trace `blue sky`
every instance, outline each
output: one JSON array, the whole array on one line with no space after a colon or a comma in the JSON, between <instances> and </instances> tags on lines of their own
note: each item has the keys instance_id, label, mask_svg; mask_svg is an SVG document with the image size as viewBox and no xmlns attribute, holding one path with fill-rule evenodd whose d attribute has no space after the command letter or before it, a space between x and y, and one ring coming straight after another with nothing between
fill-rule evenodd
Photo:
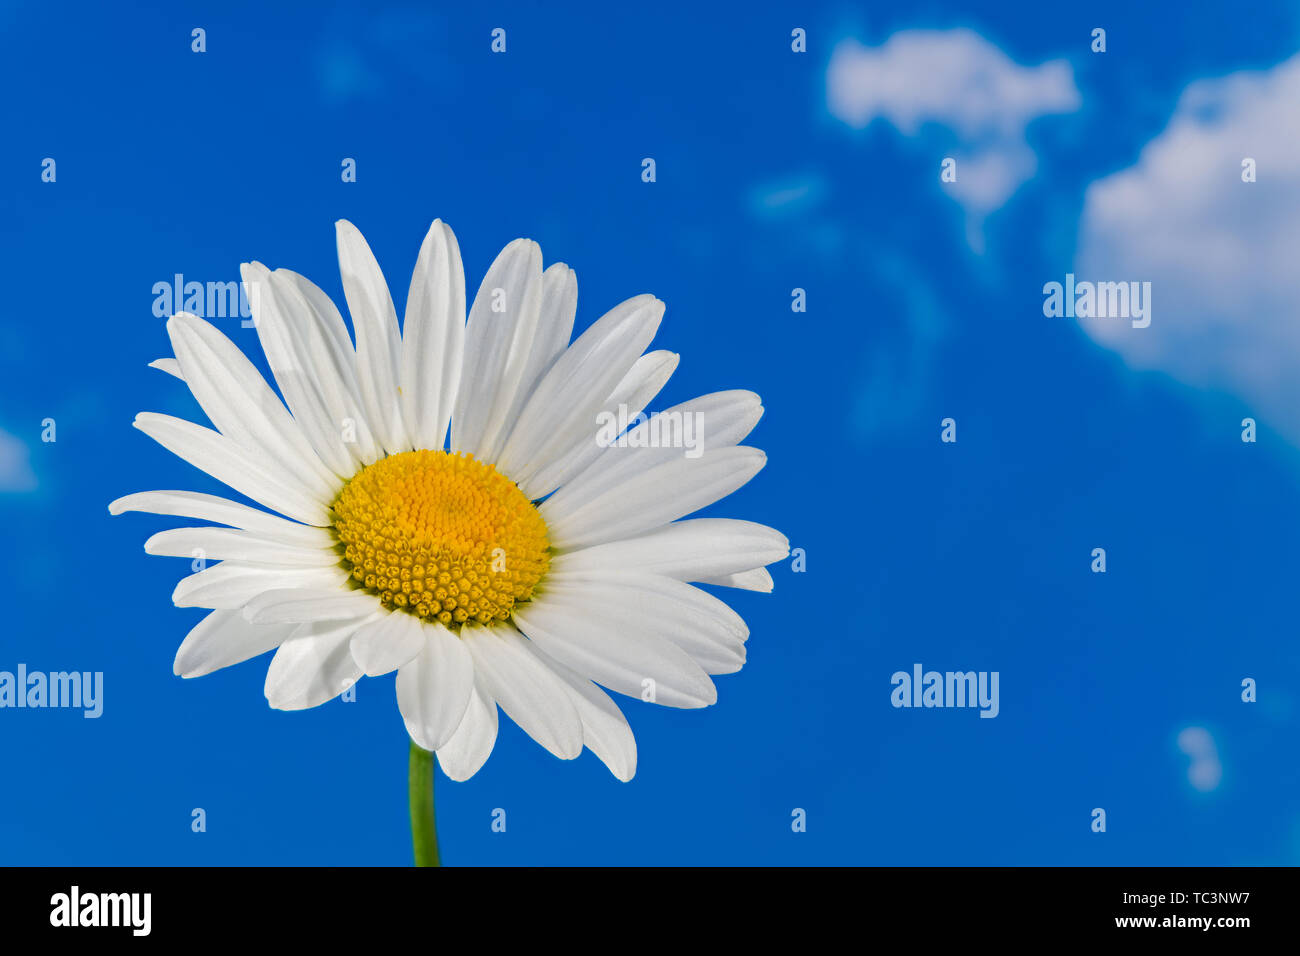
<instances>
[{"instance_id":1,"label":"blue sky","mask_svg":"<svg viewBox=\"0 0 1300 956\"><path fill-rule=\"evenodd\" d=\"M726 593L750 625L749 662L702 712L622 702L640 745L637 777L620 785L591 754L561 763L507 722L487 766L468 783L436 782L444 858L451 863L1279 864L1300 862L1295 582L1300 572L1300 345L1294 337L1300 170L1294 161L1296 13L1291 4L1163 6L784 4L631 6L144 4L129 16L93 5L6 4L0 12L0 74L7 86L0 171L6 289L0 320L0 517L7 527L0 572L9 618L0 641L0 669L103 671L104 716L92 721L71 710L0 710L0 863L403 864L409 860L404 733L388 677L362 682L356 699L297 714L271 711L261 695L267 657L188 682L171 675L174 650L201 613L169 604L185 561L144 556L143 539L174 521L107 514L107 502L136 489L223 489L129 427L138 410L200 415L181 383L145 365L169 352L151 288L161 280L234 281L244 260L297 269L341 301L332 223L347 217L364 232L401 300L423 235L436 216L455 227L471 288L505 242L526 235L579 273L579 328L625 297L651 291L669 305L655 345L683 356L657 407L726 387L759 391L768 412L750 440L770 456L758 478L709 512L771 523L807 552L806 572L776 565L774 594ZM1044 317L1042 285L1079 275L1154 283L1152 327ZM999 671L1001 713L892 708L890 676L919 662L929 669ZM253 330L213 320L264 367ZM958 158L958 190L938 181L943 157ZM1241 183L1237 157L1258 158L1258 182ZM1242 418L1258 420L1258 442L1241 442ZM1092 28L1107 29L1107 52L1090 52ZM506 29L506 53L489 51L492 28ZM939 442L945 417L957 420L957 443ZM190 832L192 809L207 811L207 833ZM807 313L790 311L793 288L807 290ZM791 51L792 28L807 30L807 53ZM807 810L807 833L791 832L792 809ZM206 29L206 53L191 52L192 28ZM343 158L357 160L357 182L340 180ZM1106 574L1089 570L1096 547L1107 550ZM1257 681L1258 701L1241 701L1242 679ZM491 832L493 809L506 809L507 832ZM641 181L643 158L656 159L656 182Z\"/></svg>"}]
</instances>

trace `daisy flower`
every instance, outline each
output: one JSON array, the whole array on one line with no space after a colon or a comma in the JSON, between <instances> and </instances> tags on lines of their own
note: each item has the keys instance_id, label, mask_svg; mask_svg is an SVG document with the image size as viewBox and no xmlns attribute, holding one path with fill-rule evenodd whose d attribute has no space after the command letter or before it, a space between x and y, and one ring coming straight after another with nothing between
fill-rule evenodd
<instances>
[{"instance_id":1,"label":"daisy flower","mask_svg":"<svg viewBox=\"0 0 1300 956\"><path fill-rule=\"evenodd\" d=\"M463 266L452 229L436 220L421 245L400 327L386 280L360 231L344 220L336 224L340 272L356 345L332 299L302 275L253 263L241 267L257 333L279 395L235 344L202 318L179 312L166 323L175 357L151 363L185 381L214 428L162 414L140 413L134 427L262 508L187 490L140 492L113 501L109 511L170 515L212 524L161 531L145 542L146 553L218 561L179 581L174 604L210 610L179 647L173 670L183 678L203 675L273 650L264 692L272 708L313 708L344 692L360 678L396 672L396 701L412 743L413 815L417 757L433 751L448 777L465 781L483 765L496 741L499 708L552 755L569 760L588 747L622 781L635 774L636 747L628 722L603 688L671 707L700 708L717 700L712 675L738 672L745 660L746 624L727 604L693 584L771 591L767 565L788 555L788 540L776 530L744 520L686 517L739 489L763 467L764 453L740 444L763 414L759 396L740 390L711 393L648 418L642 413L675 371L677 354L649 350L665 305L650 294L633 297L612 308L571 343L578 295L575 272L560 262L543 269L539 245L523 238L508 244L492 263L467 314ZM699 423L691 449L676 440L691 423ZM632 422L616 441L600 423Z\"/></svg>"}]
</instances>

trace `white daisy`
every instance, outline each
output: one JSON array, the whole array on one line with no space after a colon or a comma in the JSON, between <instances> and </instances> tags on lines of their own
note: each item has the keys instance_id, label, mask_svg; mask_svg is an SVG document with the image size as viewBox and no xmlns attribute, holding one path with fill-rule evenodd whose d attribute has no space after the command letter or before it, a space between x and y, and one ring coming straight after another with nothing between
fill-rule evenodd
<instances>
[{"instance_id":1,"label":"white daisy","mask_svg":"<svg viewBox=\"0 0 1300 956\"><path fill-rule=\"evenodd\" d=\"M480 769L496 741L498 706L546 750L567 760L589 747L621 781L635 773L636 748L627 720L600 687L674 707L703 707L717 700L711 675L737 672L745 661L746 624L725 603L688 582L771 591L767 565L788 555L786 537L760 524L730 519L681 519L737 490L764 466L763 452L740 445L764 411L756 394L718 391L669 410L702 417L702 455L648 441L652 421L640 422L616 445L597 436L601 413L642 413L676 368L676 353L647 351L665 309L653 295L636 296L610 310L570 344L578 297L575 274L561 262L543 270L539 246L523 238L508 245L491 265L467 314L461 257L451 228L435 220L418 253L401 332L386 281L366 241L349 222L337 223L339 261L356 348L335 305L318 287L294 272L251 264L241 267L258 330L280 397L230 339L200 318L180 312L166 325L176 357L152 363L185 381L216 430L163 414L141 413L134 425L169 450L270 511L207 494L168 490L127 495L109 509L174 515L222 525L165 530L146 541L147 553L219 561L181 580L172 596L176 606L212 609L179 646L173 670L184 678L202 675L275 649L264 687L270 706L286 710L317 707L360 679L396 671L396 699L410 737L458 781Z\"/></svg>"}]
</instances>

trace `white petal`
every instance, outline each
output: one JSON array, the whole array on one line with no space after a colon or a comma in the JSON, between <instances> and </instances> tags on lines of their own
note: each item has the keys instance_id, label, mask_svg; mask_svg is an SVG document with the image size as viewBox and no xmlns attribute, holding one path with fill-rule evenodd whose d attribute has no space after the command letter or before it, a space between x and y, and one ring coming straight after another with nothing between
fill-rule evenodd
<instances>
[{"instance_id":1,"label":"white petal","mask_svg":"<svg viewBox=\"0 0 1300 956\"><path fill-rule=\"evenodd\" d=\"M250 600L243 610L245 618L255 623L310 623L318 621L354 620L375 617L384 612L376 597L359 590L284 588L265 592Z\"/></svg>"},{"instance_id":2,"label":"white petal","mask_svg":"<svg viewBox=\"0 0 1300 956\"><path fill-rule=\"evenodd\" d=\"M741 572L710 576L703 576L691 579L699 583L723 586L766 593L771 593L775 587L771 575L764 566Z\"/></svg>"},{"instance_id":3,"label":"white petal","mask_svg":"<svg viewBox=\"0 0 1300 956\"><path fill-rule=\"evenodd\" d=\"M459 387L464 350L466 311L463 267L457 241L450 227L440 220L435 220L422 245L409 289L403 330L401 364L401 405L408 432L415 448L439 450L444 447L456 395Z\"/></svg>"},{"instance_id":4,"label":"white petal","mask_svg":"<svg viewBox=\"0 0 1300 956\"><path fill-rule=\"evenodd\" d=\"M706 673L685 651L663 638L625 635L621 620L549 600L543 596L530 602L526 608L516 608L513 617L516 624L541 650L583 676L617 692L636 697L653 687L655 702L671 707L692 708L706 706L716 702L716 689Z\"/></svg>"},{"instance_id":5,"label":"white petal","mask_svg":"<svg viewBox=\"0 0 1300 956\"><path fill-rule=\"evenodd\" d=\"M591 430L582 432L567 448L557 451L559 444L549 445L539 453L537 460L526 465L516 482L531 500L539 500L583 472L605 451L597 424L600 415L620 416L625 410L628 421L632 421L643 411L669 380L680 360L679 354L660 349L641 356L606 400L601 410L593 417Z\"/></svg>"},{"instance_id":6,"label":"white petal","mask_svg":"<svg viewBox=\"0 0 1300 956\"><path fill-rule=\"evenodd\" d=\"M541 307L538 330L534 344L532 374L531 379L526 377L525 384L530 390L569 345L576 316L578 293L576 273L565 264L556 262L543 271Z\"/></svg>"},{"instance_id":7,"label":"white petal","mask_svg":"<svg viewBox=\"0 0 1300 956\"><path fill-rule=\"evenodd\" d=\"M560 759L572 759L580 755L583 745L582 722L561 680L529 651L522 636L511 627L471 628L462 631L462 638L473 657L476 672L487 690L511 719L543 747Z\"/></svg>"},{"instance_id":8,"label":"white petal","mask_svg":"<svg viewBox=\"0 0 1300 956\"><path fill-rule=\"evenodd\" d=\"M719 583L716 579L751 570L784 559L789 553L789 541L779 531L757 523L731 519L702 518L677 521L640 536L613 541L558 555L551 562L552 573L608 569L639 570L687 581Z\"/></svg>"},{"instance_id":9,"label":"white petal","mask_svg":"<svg viewBox=\"0 0 1300 956\"><path fill-rule=\"evenodd\" d=\"M423 628L425 638L423 648L417 656L399 668L396 680L397 702L409 735L421 747L434 752L445 745L460 724L468 707L474 684L474 666L471 656L461 640L440 624L424 623Z\"/></svg>"},{"instance_id":10,"label":"white petal","mask_svg":"<svg viewBox=\"0 0 1300 956\"><path fill-rule=\"evenodd\" d=\"M283 710L299 710L314 707L327 702L350 688L361 676L360 670L353 660L349 648L350 637L357 625L355 621L343 622L320 622L299 625L289 639L279 648L268 669L264 689L270 707Z\"/></svg>"},{"instance_id":11,"label":"white petal","mask_svg":"<svg viewBox=\"0 0 1300 956\"><path fill-rule=\"evenodd\" d=\"M720 448L696 458L673 457L625 479L588 499L565 495L567 488L563 488L540 505L539 509L548 526L552 546L561 550L575 549L644 533L718 501L747 483L765 465L766 455L760 450L743 446Z\"/></svg>"},{"instance_id":12,"label":"white petal","mask_svg":"<svg viewBox=\"0 0 1300 956\"><path fill-rule=\"evenodd\" d=\"M568 575L548 574L545 597L547 604L566 607L574 613L584 613L618 627L623 637L630 640L667 640L687 652L707 674L727 674L739 671L746 660L745 642L749 634L748 628L736 612L718 598L686 583L655 575L610 570L582 572Z\"/></svg>"},{"instance_id":13,"label":"white petal","mask_svg":"<svg viewBox=\"0 0 1300 956\"><path fill-rule=\"evenodd\" d=\"M379 676L400 668L416 657L424 647L426 639L423 627L419 618L404 611L387 612L358 630L351 640L352 655L366 676Z\"/></svg>"},{"instance_id":14,"label":"white petal","mask_svg":"<svg viewBox=\"0 0 1300 956\"><path fill-rule=\"evenodd\" d=\"M284 515L307 524L329 526L328 500L317 497L263 460L255 460L230 439L212 430L172 416L143 412L136 416L134 426L176 455L244 495Z\"/></svg>"},{"instance_id":15,"label":"white petal","mask_svg":"<svg viewBox=\"0 0 1300 956\"><path fill-rule=\"evenodd\" d=\"M278 647L292 634L295 625L258 626L247 622L237 610L215 610L203 618L199 624L191 630L178 649L174 662L174 673L185 678L202 676L228 666L239 663Z\"/></svg>"},{"instance_id":16,"label":"white petal","mask_svg":"<svg viewBox=\"0 0 1300 956\"><path fill-rule=\"evenodd\" d=\"M635 775L637 756L635 739L626 718L610 697L594 684L570 670L532 644L529 649L564 681L571 700L582 721L584 746L591 750L620 781L627 782Z\"/></svg>"},{"instance_id":17,"label":"white petal","mask_svg":"<svg viewBox=\"0 0 1300 956\"><path fill-rule=\"evenodd\" d=\"M310 307L317 325L330 345L330 350L340 371L348 381L355 383L355 351L345 323L334 301L316 285L305 277L289 269L279 268L274 273L288 278L298 289Z\"/></svg>"},{"instance_id":18,"label":"white petal","mask_svg":"<svg viewBox=\"0 0 1300 956\"><path fill-rule=\"evenodd\" d=\"M291 567L329 567L338 565L338 555L329 547L308 548L288 546L274 539L235 529L211 527L167 529L150 537L145 544L145 553L157 556L200 558L213 561L232 560L264 565Z\"/></svg>"},{"instance_id":19,"label":"white petal","mask_svg":"<svg viewBox=\"0 0 1300 956\"><path fill-rule=\"evenodd\" d=\"M498 717L496 703L476 679L464 716L454 734L437 752L438 763L449 778L459 782L469 779L482 767L493 749L498 731Z\"/></svg>"},{"instance_id":20,"label":"white petal","mask_svg":"<svg viewBox=\"0 0 1300 956\"><path fill-rule=\"evenodd\" d=\"M285 589L343 590L348 574L343 568L270 568L225 561L183 578L177 585L172 594L173 603L179 607L197 607L231 609L241 608L250 601L266 591Z\"/></svg>"},{"instance_id":21,"label":"white petal","mask_svg":"<svg viewBox=\"0 0 1300 956\"><path fill-rule=\"evenodd\" d=\"M552 365L523 406L497 461L502 471L509 475L524 474L522 469L536 462L548 462L585 436L594 436L598 428L597 413L654 337L664 312L664 304L651 295L640 295L619 304L586 330Z\"/></svg>"},{"instance_id":22,"label":"white petal","mask_svg":"<svg viewBox=\"0 0 1300 956\"><path fill-rule=\"evenodd\" d=\"M178 313L168 320L167 330L191 391L217 429L247 451L272 463L323 500L331 500L338 487L337 479L320 460L297 424L255 367L233 343L210 323L186 313Z\"/></svg>"},{"instance_id":23,"label":"white petal","mask_svg":"<svg viewBox=\"0 0 1300 956\"><path fill-rule=\"evenodd\" d=\"M338 254L344 289L356 336L357 376L360 396L371 428L388 454L395 454L411 448L400 410L397 373L400 361L401 343L395 309L387 284L370 248L359 231L348 220L339 220L336 225Z\"/></svg>"},{"instance_id":24,"label":"white petal","mask_svg":"<svg viewBox=\"0 0 1300 956\"><path fill-rule=\"evenodd\" d=\"M676 458L702 459L718 449L732 447L749 434L763 413L760 396L746 390L731 390L698 397L658 413L629 430L625 438L605 449L590 467L557 492L555 498L562 502L586 501L657 465ZM685 447L688 440L693 447Z\"/></svg>"},{"instance_id":25,"label":"white petal","mask_svg":"<svg viewBox=\"0 0 1300 956\"><path fill-rule=\"evenodd\" d=\"M241 265L241 273L246 287L257 290L257 295L250 295L257 333L277 384L304 436L319 458L336 478L349 478L357 469L357 459L343 440L340 403L335 393L340 387L326 333L319 327L312 308L295 282L286 275L270 272L258 262Z\"/></svg>"},{"instance_id":26,"label":"white petal","mask_svg":"<svg viewBox=\"0 0 1300 956\"><path fill-rule=\"evenodd\" d=\"M539 314L532 344L528 351L525 363L519 374L515 401L503 422L500 434L500 448L504 449L509 437L517 426L519 415L542 379L569 345L576 314L577 298L576 274L564 263L555 263L542 273L542 287ZM502 467L499 454L493 459Z\"/></svg>"},{"instance_id":27,"label":"white petal","mask_svg":"<svg viewBox=\"0 0 1300 956\"><path fill-rule=\"evenodd\" d=\"M150 367L163 371L184 382L185 378L178 361L174 358L161 358L147 364Z\"/></svg>"},{"instance_id":28,"label":"white petal","mask_svg":"<svg viewBox=\"0 0 1300 956\"><path fill-rule=\"evenodd\" d=\"M301 327L313 368L332 422L339 424L348 452L362 464L370 464L382 457L383 452L369 425L361 401L356 369L356 354L337 306L321 289L304 277L290 270L281 268L272 274L285 279L294 286L308 310Z\"/></svg>"},{"instance_id":29,"label":"white petal","mask_svg":"<svg viewBox=\"0 0 1300 956\"><path fill-rule=\"evenodd\" d=\"M110 514L117 515L129 511L192 518L230 526L253 532L291 545L306 546L330 546L329 533L317 527L292 522L285 519L215 495L186 491L151 491L127 495L112 502L108 506Z\"/></svg>"},{"instance_id":30,"label":"white petal","mask_svg":"<svg viewBox=\"0 0 1300 956\"><path fill-rule=\"evenodd\" d=\"M312 526L282 522L281 526L270 525L264 529L253 531L236 528L206 526L192 528L170 529L175 532L191 532L198 538L232 544L236 548L240 547L239 542L273 545L295 554L308 553L307 564L314 565L324 560L319 553L325 551L337 562L337 555L333 552L338 541L328 529ZM156 536L161 542L169 532L162 532Z\"/></svg>"},{"instance_id":31,"label":"white petal","mask_svg":"<svg viewBox=\"0 0 1300 956\"><path fill-rule=\"evenodd\" d=\"M535 242L519 238L505 247L488 270L471 307L466 328L464 364L451 424L451 450L469 452L482 461L491 461L512 413L527 395L519 396L521 381L535 337L539 319L542 283L541 251Z\"/></svg>"}]
</instances>

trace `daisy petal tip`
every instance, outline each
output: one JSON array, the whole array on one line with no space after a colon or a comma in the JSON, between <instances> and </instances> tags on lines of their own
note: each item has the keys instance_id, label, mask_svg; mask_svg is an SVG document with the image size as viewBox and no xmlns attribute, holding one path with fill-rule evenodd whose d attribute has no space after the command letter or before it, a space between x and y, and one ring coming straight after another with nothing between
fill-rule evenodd
<instances>
[{"instance_id":1,"label":"daisy petal tip","mask_svg":"<svg viewBox=\"0 0 1300 956\"><path fill-rule=\"evenodd\" d=\"M628 306L631 312L635 312L642 309L651 309L657 312L661 315L666 308L666 304L651 293L642 293L632 297L628 301Z\"/></svg>"},{"instance_id":2,"label":"daisy petal tip","mask_svg":"<svg viewBox=\"0 0 1300 956\"><path fill-rule=\"evenodd\" d=\"M454 782L460 783L469 780L478 770L469 772L451 771L439 760L439 766L446 777Z\"/></svg>"},{"instance_id":3,"label":"daisy petal tip","mask_svg":"<svg viewBox=\"0 0 1300 956\"><path fill-rule=\"evenodd\" d=\"M478 773L486 763L491 753L484 753L477 756L467 762L449 755L444 760L444 755L438 751L434 751L437 765L448 779L459 783L467 781Z\"/></svg>"},{"instance_id":4,"label":"daisy petal tip","mask_svg":"<svg viewBox=\"0 0 1300 956\"><path fill-rule=\"evenodd\" d=\"M515 254L540 255L540 246L533 240L524 237L520 237L513 240L504 247L502 254L510 253Z\"/></svg>"},{"instance_id":5,"label":"daisy petal tip","mask_svg":"<svg viewBox=\"0 0 1300 956\"><path fill-rule=\"evenodd\" d=\"M171 600L174 607L181 608L188 608L196 606L184 591L184 579L175 586L171 596Z\"/></svg>"},{"instance_id":6,"label":"daisy petal tip","mask_svg":"<svg viewBox=\"0 0 1300 956\"><path fill-rule=\"evenodd\" d=\"M151 437L150 426L154 423L156 419L152 417L153 413L145 413L141 412L132 420L132 427Z\"/></svg>"},{"instance_id":7,"label":"daisy petal tip","mask_svg":"<svg viewBox=\"0 0 1300 956\"><path fill-rule=\"evenodd\" d=\"M199 676L198 669L192 666L187 666L184 644L178 651L173 662L173 675L185 679L191 679L196 676Z\"/></svg>"},{"instance_id":8,"label":"daisy petal tip","mask_svg":"<svg viewBox=\"0 0 1300 956\"><path fill-rule=\"evenodd\" d=\"M184 375L180 368L179 361L174 358L161 358L148 363L148 367L164 372L182 381L186 381Z\"/></svg>"},{"instance_id":9,"label":"daisy petal tip","mask_svg":"<svg viewBox=\"0 0 1300 956\"><path fill-rule=\"evenodd\" d=\"M240 272L241 278L246 286L254 284L255 282L263 280L271 275L271 271L263 264L255 260L247 263L242 263L240 267Z\"/></svg>"},{"instance_id":10,"label":"daisy petal tip","mask_svg":"<svg viewBox=\"0 0 1300 956\"><path fill-rule=\"evenodd\" d=\"M718 694L716 684L710 679L707 689L701 688L699 695L690 698L690 702L685 705L689 709L700 709L715 705L718 700Z\"/></svg>"},{"instance_id":11,"label":"daisy petal tip","mask_svg":"<svg viewBox=\"0 0 1300 956\"><path fill-rule=\"evenodd\" d=\"M430 741L419 729L410 722L404 720L404 724L411 741L417 746L427 751L436 752L437 748L429 746Z\"/></svg>"},{"instance_id":12,"label":"daisy petal tip","mask_svg":"<svg viewBox=\"0 0 1300 956\"><path fill-rule=\"evenodd\" d=\"M437 221L444 235L447 244L459 255L459 247L455 232L448 222L439 219Z\"/></svg>"},{"instance_id":13,"label":"daisy petal tip","mask_svg":"<svg viewBox=\"0 0 1300 956\"><path fill-rule=\"evenodd\" d=\"M437 242L449 249L458 249L457 242L454 232L446 222L438 218L433 221L426 235L425 242Z\"/></svg>"},{"instance_id":14,"label":"daisy petal tip","mask_svg":"<svg viewBox=\"0 0 1300 956\"><path fill-rule=\"evenodd\" d=\"M580 738L575 745L563 750L556 756L563 760L573 760L580 756L584 748Z\"/></svg>"}]
</instances>

